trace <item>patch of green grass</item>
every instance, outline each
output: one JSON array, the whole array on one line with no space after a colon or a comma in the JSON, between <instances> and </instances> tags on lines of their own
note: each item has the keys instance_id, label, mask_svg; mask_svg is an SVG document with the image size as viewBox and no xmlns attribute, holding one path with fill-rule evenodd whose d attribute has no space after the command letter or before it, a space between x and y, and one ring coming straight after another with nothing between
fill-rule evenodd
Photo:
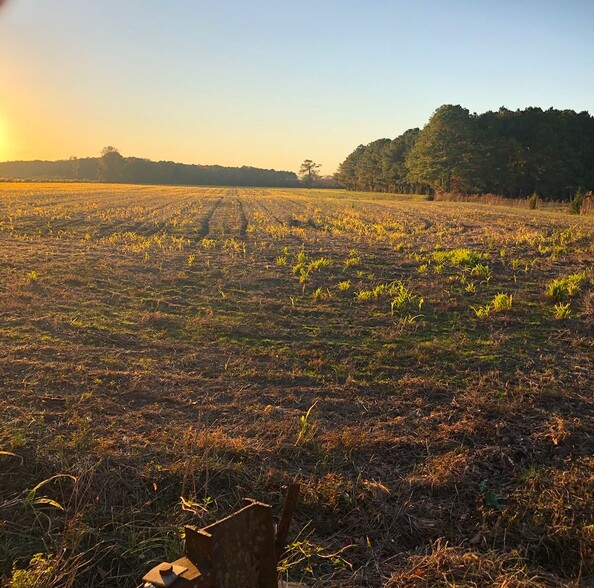
<instances>
[{"instance_id":1,"label":"patch of green grass","mask_svg":"<svg viewBox=\"0 0 594 588\"><path fill-rule=\"evenodd\" d=\"M477 252L467 248L458 248L447 251L435 251L432 255L433 260L439 264L448 263L455 266L475 266L488 257L488 255L483 253Z\"/></svg>"},{"instance_id":2,"label":"patch of green grass","mask_svg":"<svg viewBox=\"0 0 594 588\"><path fill-rule=\"evenodd\" d=\"M513 296L512 294L498 293L493 299L491 303L491 307L494 312L501 312L508 311L512 308Z\"/></svg>"},{"instance_id":3,"label":"patch of green grass","mask_svg":"<svg viewBox=\"0 0 594 588\"><path fill-rule=\"evenodd\" d=\"M557 320L561 320L571 318L572 314L571 303L565 303L559 302L553 306L554 311L554 315Z\"/></svg>"},{"instance_id":4,"label":"patch of green grass","mask_svg":"<svg viewBox=\"0 0 594 588\"><path fill-rule=\"evenodd\" d=\"M572 274L564 278L558 278L547 284L546 289L546 295L559 301L576 296L580 291L583 285L587 284L587 275L582 271L581 273Z\"/></svg>"}]
</instances>

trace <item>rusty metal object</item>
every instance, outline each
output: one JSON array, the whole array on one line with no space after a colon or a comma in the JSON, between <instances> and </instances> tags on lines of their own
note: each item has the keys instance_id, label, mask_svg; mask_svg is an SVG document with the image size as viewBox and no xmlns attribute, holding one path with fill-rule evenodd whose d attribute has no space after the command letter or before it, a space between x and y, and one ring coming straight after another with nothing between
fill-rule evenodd
<instances>
[{"instance_id":1,"label":"rusty metal object","mask_svg":"<svg viewBox=\"0 0 594 588\"><path fill-rule=\"evenodd\" d=\"M277 533L275 537L272 509L269 505L250 499L245 499L246 506L229 516L201 529L191 526L185 526L186 542L186 556L171 563L165 562L154 568L143 577L146 588L278 588L277 562L284 552L287 535L298 497L299 485L290 486Z\"/></svg>"},{"instance_id":2,"label":"rusty metal object","mask_svg":"<svg viewBox=\"0 0 594 588\"><path fill-rule=\"evenodd\" d=\"M163 562L154 568L142 578L146 583L157 588L166 588L172 585L177 579L182 574L186 572L188 568L174 563Z\"/></svg>"},{"instance_id":3,"label":"rusty metal object","mask_svg":"<svg viewBox=\"0 0 594 588\"><path fill-rule=\"evenodd\" d=\"M280 521L277 528L275 544L277 563L281 560L285 553L287 537L294 513L296 508L300 490L300 485L296 483L290 485L287 491L287 495Z\"/></svg>"}]
</instances>

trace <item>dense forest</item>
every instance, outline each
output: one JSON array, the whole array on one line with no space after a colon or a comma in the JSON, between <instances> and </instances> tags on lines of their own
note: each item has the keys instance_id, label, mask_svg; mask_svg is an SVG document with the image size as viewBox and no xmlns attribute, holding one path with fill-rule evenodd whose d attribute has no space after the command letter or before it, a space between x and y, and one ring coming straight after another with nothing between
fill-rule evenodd
<instances>
[{"instance_id":1,"label":"dense forest","mask_svg":"<svg viewBox=\"0 0 594 588\"><path fill-rule=\"evenodd\" d=\"M249 167L226 167L215 165L204 165L184 164L167 161L154 162L150 160L133 157L124 157L114 147L106 147L102 152L100 157L82 158L73 158L57 161L21 161L0 163L0 177L17 179L50 180L58 179L67 180L116 182L146 184L199 185L291 187L299 185L299 180L294 172L272 170Z\"/></svg>"},{"instance_id":2,"label":"dense forest","mask_svg":"<svg viewBox=\"0 0 594 588\"><path fill-rule=\"evenodd\" d=\"M358 147L340 165L334 178L348 189L365 191L480 194L491 193L512 197L525 197L535 193L549 199L567 199L580 188L590 190L594 187L594 118L587 112L577 113L571 110L529 108L513 111L503 108L477 115L458 105L444 105L437 109L423 129L411 129L394 139L380 139Z\"/></svg>"}]
</instances>

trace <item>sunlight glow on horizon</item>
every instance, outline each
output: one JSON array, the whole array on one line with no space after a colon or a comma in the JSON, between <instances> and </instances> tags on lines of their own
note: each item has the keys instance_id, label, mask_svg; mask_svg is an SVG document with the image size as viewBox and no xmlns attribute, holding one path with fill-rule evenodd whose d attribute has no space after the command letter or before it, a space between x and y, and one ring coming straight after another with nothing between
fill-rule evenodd
<instances>
[{"instance_id":1,"label":"sunlight glow on horizon","mask_svg":"<svg viewBox=\"0 0 594 588\"><path fill-rule=\"evenodd\" d=\"M7 159L7 155L9 152L9 140L7 131L7 127L3 116L0 112L0 161L3 161Z\"/></svg>"},{"instance_id":2,"label":"sunlight glow on horizon","mask_svg":"<svg viewBox=\"0 0 594 588\"><path fill-rule=\"evenodd\" d=\"M8 0L0 11L0 160L50 160L98 156L103 146L114 145L125 156L207 165L246 166L296 171L306 157L322 164L322 174L330 174L360 144L398 136L409 128L423 127L441 104L459 104L473 112L534 107L594 111L594 62L587 51L594 8L592 0L543 0L537 12L532 6L510 0L445 3L441 0L412 3L401 0L371 0L367 3L304 0L304 10L296 11L291 3L200 0L104 2ZM498 44L486 42L495 34Z\"/></svg>"}]
</instances>

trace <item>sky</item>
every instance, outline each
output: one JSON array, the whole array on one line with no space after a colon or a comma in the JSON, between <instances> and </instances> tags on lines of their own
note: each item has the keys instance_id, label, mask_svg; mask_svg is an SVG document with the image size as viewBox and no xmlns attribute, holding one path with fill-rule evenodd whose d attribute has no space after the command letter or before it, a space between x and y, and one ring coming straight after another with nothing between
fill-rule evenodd
<instances>
[{"instance_id":1,"label":"sky","mask_svg":"<svg viewBox=\"0 0 594 588\"><path fill-rule=\"evenodd\" d=\"M594 112L594 0L299 0L5 0L0 2L0 160L47 159L95 156L107 145L116 146L123 155L201 164L242 165L296 171L306 157L322 164L321 174L333 174L340 162L357 146L384 137L394 138L409 128L424 126L441 104L461 104L472 112L533 106Z\"/></svg>"}]
</instances>

